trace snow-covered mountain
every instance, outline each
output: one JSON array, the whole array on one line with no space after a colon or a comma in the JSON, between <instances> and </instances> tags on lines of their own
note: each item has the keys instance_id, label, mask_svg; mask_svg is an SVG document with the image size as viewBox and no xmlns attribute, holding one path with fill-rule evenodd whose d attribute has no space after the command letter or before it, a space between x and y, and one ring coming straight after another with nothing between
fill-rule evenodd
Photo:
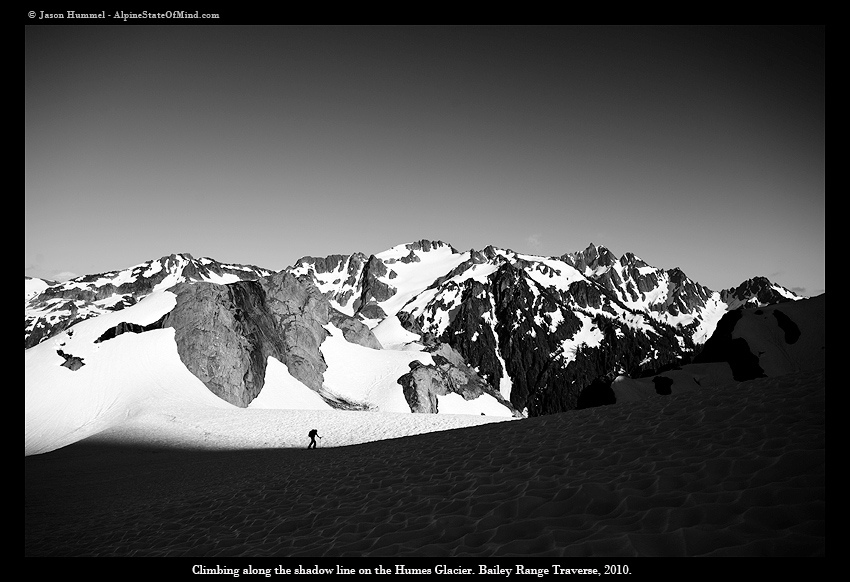
<instances>
[{"instance_id":1,"label":"snow-covered mountain","mask_svg":"<svg viewBox=\"0 0 850 582\"><path fill-rule=\"evenodd\" d=\"M756 277L747 280L737 287L721 291L720 295L723 302L727 304L729 310L743 307L754 308L800 299L795 293L777 284L770 282L766 277Z\"/></svg>"},{"instance_id":2,"label":"snow-covered mountain","mask_svg":"<svg viewBox=\"0 0 850 582\"><path fill-rule=\"evenodd\" d=\"M271 274L272 271L249 265L235 265L223 264L208 258L195 259L187 253L173 255L150 261L122 270L83 276L60 283L40 279L26 278L25 308L25 348L31 347L80 321L112 311L117 311L132 305L152 292L169 288L180 282L189 281L204 281L223 284L244 280L252 280Z\"/></svg>"},{"instance_id":3,"label":"snow-covered mountain","mask_svg":"<svg viewBox=\"0 0 850 582\"><path fill-rule=\"evenodd\" d=\"M462 252L443 242L425 240L398 246L370 257L360 254L301 258L289 271L314 283L337 309L362 320L379 333L383 326L402 326L411 340L428 346L449 345L519 410L531 415L575 409L581 390L598 378L625 373L637 375L689 359L709 337L726 310L768 297L759 284L772 285L762 278L725 302L724 296L688 278L681 269L664 270L652 266L629 252L618 258L605 247L591 245L583 251L555 257L540 257L492 247ZM800 299L789 292L781 300Z\"/></svg>"},{"instance_id":4,"label":"snow-covered mountain","mask_svg":"<svg viewBox=\"0 0 850 582\"><path fill-rule=\"evenodd\" d=\"M42 436L59 422L66 426L68 442L131 415L141 399L189 400L204 406L368 410L486 415L507 418L577 409L582 392L596 381L621 376L636 377L690 360L708 339L727 310L757 301L800 299L785 289L780 296L762 290L782 288L757 278L733 291L717 293L691 280L679 269L661 270L628 253L618 258L602 245L557 257L540 257L492 247L461 252L444 242L421 240L368 257L362 253L303 258L281 272L243 265L227 265L181 253L120 271L83 277L59 284L27 280L25 303L26 407L28 450L43 450Z\"/></svg>"}]
</instances>

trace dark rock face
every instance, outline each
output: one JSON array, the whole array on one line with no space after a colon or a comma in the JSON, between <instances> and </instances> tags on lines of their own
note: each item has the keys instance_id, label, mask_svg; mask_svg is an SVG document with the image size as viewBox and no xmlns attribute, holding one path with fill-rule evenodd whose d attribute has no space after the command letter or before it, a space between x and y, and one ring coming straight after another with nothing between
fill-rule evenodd
<instances>
[{"instance_id":1,"label":"dark rock face","mask_svg":"<svg viewBox=\"0 0 850 582\"><path fill-rule=\"evenodd\" d=\"M377 304L390 298L396 293L396 289L380 280L379 277L383 277L388 274L388 270L386 266L383 262L373 255L363 269L361 292L359 298L354 305L355 311L359 313L370 309L370 316L386 317L383 311Z\"/></svg>"},{"instance_id":2,"label":"dark rock face","mask_svg":"<svg viewBox=\"0 0 850 582\"><path fill-rule=\"evenodd\" d=\"M296 264L307 263L312 264L316 272L321 274L339 271L342 269L348 259L348 256L335 254L324 257L317 257L307 256L303 257L296 262Z\"/></svg>"},{"instance_id":3,"label":"dark rock face","mask_svg":"<svg viewBox=\"0 0 850 582\"><path fill-rule=\"evenodd\" d=\"M643 302L648 295L663 285L666 277L666 299L646 307L656 313L668 313L673 316L684 314L694 314L707 305L713 294L711 290L691 280L678 267L667 271L653 268L641 259L630 253L625 253L619 260L605 247L590 245L585 251L564 255L559 258L572 265L581 272L586 274L588 278L624 301L631 302ZM620 270L610 268L616 264Z\"/></svg>"},{"instance_id":4,"label":"dark rock face","mask_svg":"<svg viewBox=\"0 0 850 582\"><path fill-rule=\"evenodd\" d=\"M632 253L625 253L620 260L620 264L624 273L628 274L629 282L626 287L631 299L634 301L641 299L641 295L653 290L658 284L657 274L652 271L644 274L641 269L650 266Z\"/></svg>"},{"instance_id":5,"label":"dark rock face","mask_svg":"<svg viewBox=\"0 0 850 582\"><path fill-rule=\"evenodd\" d=\"M429 252L429 251L443 247L449 247L453 252L457 251L449 244L439 240L435 241L424 239L410 243L404 246L412 252L417 251Z\"/></svg>"},{"instance_id":6,"label":"dark rock face","mask_svg":"<svg viewBox=\"0 0 850 582\"><path fill-rule=\"evenodd\" d=\"M570 285L569 289L568 296L572 298L578 306L585 307L591 307L595 309L600 309L604 308L606 297L603 290L597 285L584 281L576 281Z\"/></svg>"},{"instance_id":7,"label":"dark rock face","mask_svg":"<svg viewBox=\"0 0 850 582\"><path fill-rule=\"evenodd\" d=\"M114 338L124 333L130 332L133 333L141 333L155 329L161 329L166 316L163 316L160 320L148 325L141 325L128 322L122 322L114 327L109 329L100 336L94 343L100 343Z\"/></svg>"},{"instance_id":8,"label":"dark rock face","mask_svg":"<svg viewBox=\"0 0 850 582\"><path fill-rule=\"evenodd\" d=\"M491 328L483 318L492 312L492 304L486 292L486 285L476 281L466 281L459 305L453 310L449 325L440 339L461 354L471 367L477 370L479 375L493 387L498 387L503 372L497 356L498 339ZM406 326L409 330L422 329L425 342L433 336L422 326L422 322L418 321L415 326L411 325Z\"/></svg>"},{"instance_id":9,"label":"dark rock face","mask_svg":"<svg viewBox=\"0 0 850 582\"><path fill-rule=\"evenodd\" d=\"M506 264L497 274L492 290L500 351L506 365L506 370L512 381L511 402L519 409L529 408L529 415L537 415L555 410L549 406L564 406L563 410L575 408L578 393L570 393L570 379L564 367L555 364L551 355L557 354L563 341L571 338L581 326L577 317L570 310L564 313L564 322L553 331L542 326L534 318L534 304L541 301L540 312L553 312L556 308L556 300L542 289L533 294L531 286L536 284L527 278L524 272Z\"/></svg>"},{"instance_id":10,"label":"dark rock face","mask_svg":"<svg viewBox=\"0 0 850 582\"><path fill-rule=\"evenodd\" d=\"M659 310L664 309L672 315L677 315L681 313L691 313L696 309L704 307L711 297L712 293L709 289L692 281L678 268L667 271L670 282L668 288L670 295L665 304L658 306Z\"/></svg>"},{"instance_id":11,"label":"dark rock face","mask_svg":"<svg viewBox=\"0 0 850 582\"><path fill-rule=\"evenodd\" d=\"M612 265L617 260L614 256L608 249L603 246L596 246L591 243L585 250L575 253L568 253L559 258L572 265L580 272L592 271L600 267L607 267Z\"/></svg>"},{"instance_id":12,"label":"dark rock face","mask_svg":"<svg viewBox=\"0 0 850 582\"><path fill-rule=\"evenodd\" d=\"M584 388L620 369L635 373L647 368L656 368L678 361L684 351L674 330L659 323L651 323L654 337L624 324L614 317L608 318L597 312L592 317L593 326L601 337L598 347L584 346L574 354L564 354L564 345L583 329L585 324L580 317L592 318L581 311L583 307L591 306L602 311L612 310L617 300L600 285L585 281L576 282L562 295L550 288L540 287L521 267L505 262L485 283L468 278L460 292L460 301L450 309L450 322L438 340L455 349L493 389L498 389L503 378L508 377L511 383L510 400L515 409L524 410L531 416L567 411L579 407L579 397ZM406 328L429 330L421 316L417 322L404 324Z\"/></svg>"}]
</instances>

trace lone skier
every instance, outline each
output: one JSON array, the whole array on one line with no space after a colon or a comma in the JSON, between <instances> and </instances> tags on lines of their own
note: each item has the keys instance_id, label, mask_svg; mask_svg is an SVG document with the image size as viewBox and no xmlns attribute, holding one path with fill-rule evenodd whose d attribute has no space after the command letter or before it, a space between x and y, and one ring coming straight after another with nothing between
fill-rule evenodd
<instances>
[{"instance_id":1,"label":"lone skier","mask_svg":"<svg viewBox=\"0 0 850 582\"><path fill-rule=\"evenodd\" d=\"M312 429L308 434L309 438L310 436L311 441L307 448L310 449L315 449L317 444L315 439L317 437L321 439L322 437L318 435L318 433L316 429Z\"/></svg>"}]
</instances>

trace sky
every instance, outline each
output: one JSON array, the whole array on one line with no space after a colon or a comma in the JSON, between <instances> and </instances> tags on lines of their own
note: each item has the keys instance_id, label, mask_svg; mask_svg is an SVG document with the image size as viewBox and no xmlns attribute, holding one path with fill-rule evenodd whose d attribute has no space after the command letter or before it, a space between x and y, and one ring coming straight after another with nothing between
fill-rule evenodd
<instances>
[{"instance_id":1,"label":"sky","mask_svg":"<svg viewBox=\"0 0 850 582\"><path fill-rule=\"evenodd\" d=\"M378 252L418 239L444 240L462 251L494 246L525 253L555 256L602 244L618 256L630 251L657 268L680 267L689 277L714 290L729 289L754 276L762 276L806 296L825 291L825 27L581 26L521 27L420 26L356 27L229 25L212 26L144 24L25 26L25 275L57 279L121 269L177 252L282 270L304 256Z\"/></svg>"}]
</instances>

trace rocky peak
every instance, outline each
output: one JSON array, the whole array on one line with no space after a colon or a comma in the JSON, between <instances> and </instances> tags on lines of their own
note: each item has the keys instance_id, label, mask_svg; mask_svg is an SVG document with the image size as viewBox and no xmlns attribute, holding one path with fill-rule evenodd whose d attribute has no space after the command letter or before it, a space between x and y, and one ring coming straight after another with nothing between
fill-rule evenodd
<instances>
[{"instance_id":1,"label":"rocky peak","mask_svg":"<svg viewBox=\"0 0 850 582\"><path fill-rule=\"evenodd\" d=\"M433 241L425 239L419 240L406 244L405 247L412 251L419 251L428 252L443 247L449 248L453 252L457 252L452 245L439 240Z\"/></svg>"},{"instance_id":2,"label":"rocky peak","mask_svg":"<svg viewBox=\"0 0 850 582\"><path fill-rule=\"evenodd\" d=\"M481 254L489 260L492 260L501 255L496 248L491 245L487 245Z\"/></svg>"},{"instance_id":3,"label":"rocky peak","mask_svg":"<svg viewBox=\"0 0 850 582\"><path fill-rule=\"evenodd\" d=\"M672 284L679 285L683 285L690 281L683 271L679 267L675 267L667 271L667 274Z\"/></svg>"},{"instance_id":4,"label":"rocky peak","mask_svg":"<svg viewBox=\"0 0 850 582\"><path fill-rule=\"evenodd\" d=\"M771 282L767 277L759 276L747 280L736 287L720 291L721 299L728 304L730 309L736 309L743 306L754 307L799 300L801 297L781 286Z\"/></svg>"},{"instance_id":5,"label":"rocky peak","mask_svg":"<svg viewBox=\"0 0 850 582\"><path fill-rule=\"evenodd\" d=\"M586 274L592 273L603 267L609 267L616 261L616 257L606 247L599 245L598 247L591 242L588 247L582 251L562 255L560 259L573 266L580 272Z\"/></svg>"},{"instance_id":6,"label":"rocky peak","mask_svg":"<svg viewBox=\"0 0 850 582\"><path fill-rule=\"evenodd\" d=\"M166 258L174 262L183 261L194 261L195 259L191 253L183 252L184 253L171 254ZM164 258L160 260L166 260L165 256Z\"/></svg>"},{"instance_id":7,"label":"rocky peak","mask_svg":"<svg viewBox=\"0 0 850 582\"><path fill-rule=\"evenodd\" d=\"M340 271L350 256L336 254L325 257L319 257L305 256L296 261L295 265L311 264L316 273L321 274Z\"/></svg>"},{"instance_id":8,"label":"rocky peak","mask_svg":"<svg viewBox=\"0 0 850 582\"><path fill-rule=\"evenodd\" d=\"M637 268L648 267L649 265L639 257L634 254L630 252L626 252L621 256L619 261L621 265L625 268Z\"/></svg>"}]
</instances>

